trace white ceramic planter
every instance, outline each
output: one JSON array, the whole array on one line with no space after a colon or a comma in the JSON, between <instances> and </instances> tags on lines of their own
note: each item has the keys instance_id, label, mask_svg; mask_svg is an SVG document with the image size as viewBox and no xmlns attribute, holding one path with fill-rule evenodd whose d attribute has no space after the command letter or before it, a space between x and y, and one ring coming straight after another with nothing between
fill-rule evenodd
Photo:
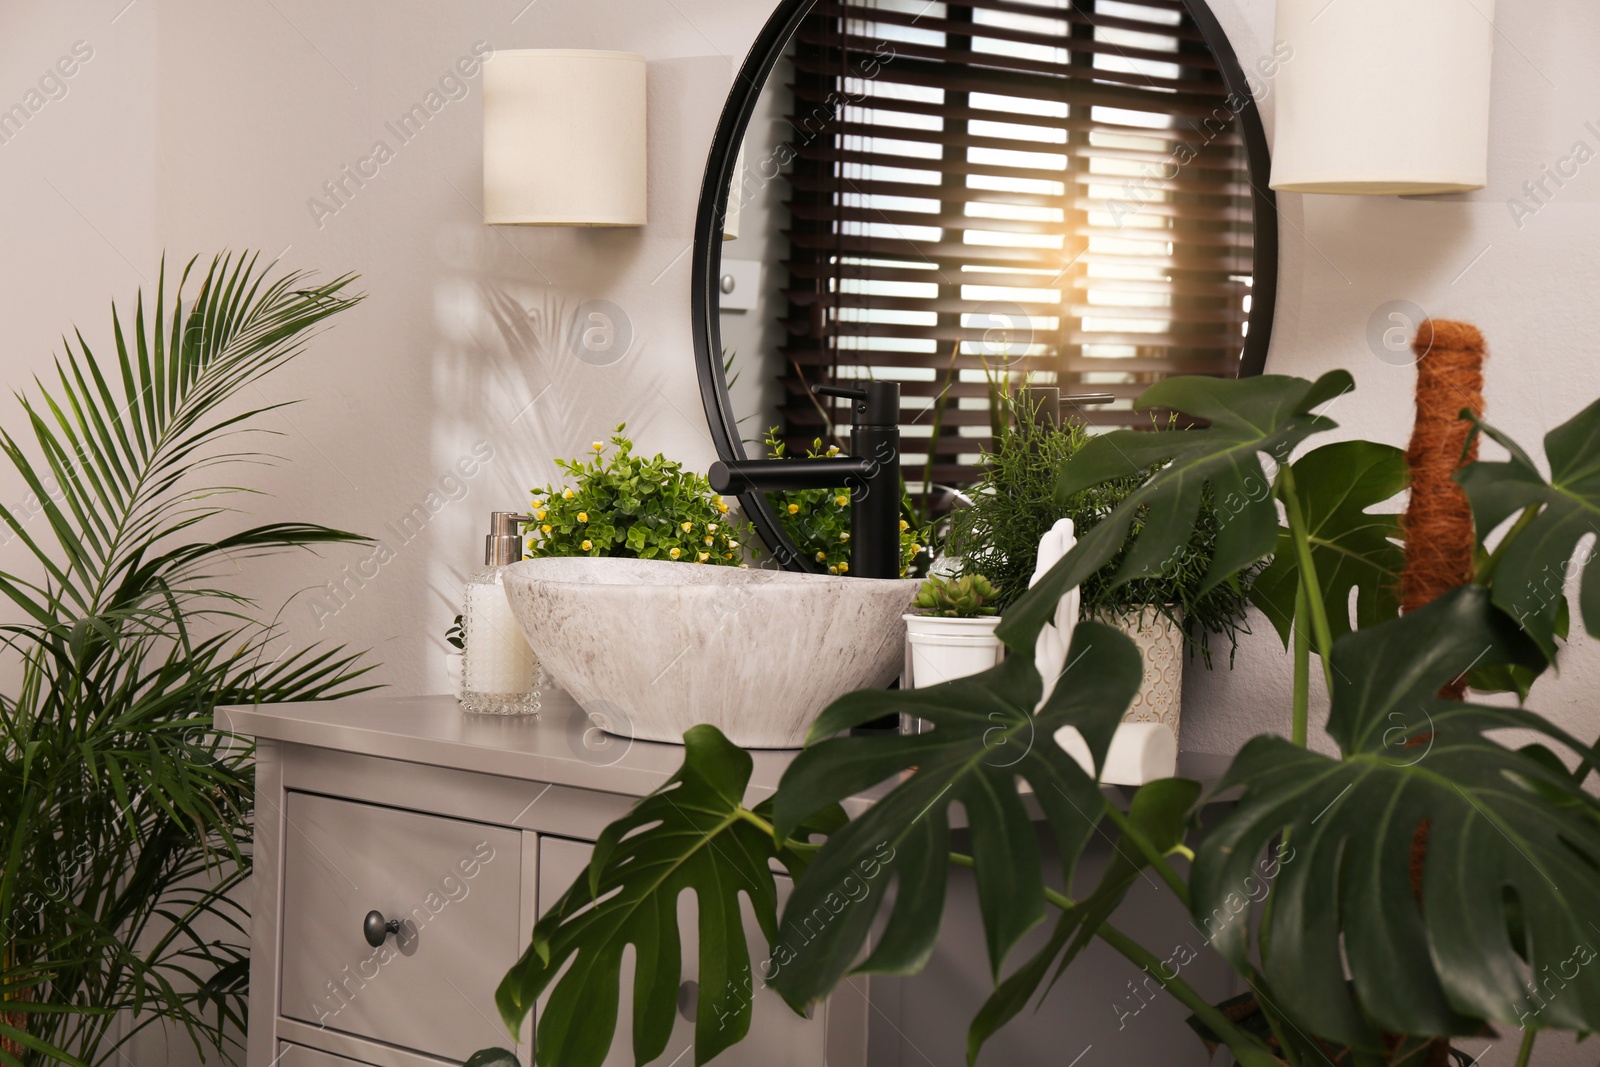
<instances>
[{"instance_id":1,"label":"white ceramic planter","mask_svg":"<svg viewBox=\"0 0 1600 1067\"><path fill-rule=\"evenodd\" d=\"M1005 647L993 633L1001 621L998 616L964 619L908 614L903 617L906 623L908 648L906 685L911 688L924 688L982 672L999 664Z\"/></svg>"},{"instance_id":2,"label":"white ceramic planter","mask_svg":"<svg viewBox=\"0 0 1600 1067\"><path fill-rule=\"evenodd\" d=\"M1144 664L1144 679L1139 692L1123 719L1126 723L1160 723L1169 727L1175 739L1179 734L1184 654L1184 637L1180 627L1154 607L1147 607L1137 614L1122 613L1105 620L1129 636L1139 648Z\"/></svg>"}]
</instances>

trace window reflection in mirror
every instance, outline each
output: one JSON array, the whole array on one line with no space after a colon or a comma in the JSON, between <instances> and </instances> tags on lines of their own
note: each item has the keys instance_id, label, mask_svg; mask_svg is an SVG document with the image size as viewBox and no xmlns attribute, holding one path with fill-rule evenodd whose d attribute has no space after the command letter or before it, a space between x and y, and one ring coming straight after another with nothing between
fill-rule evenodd
<instances>
[{"instance_id":1,"label":"window reflection in mirror","mask_svg":"<svg viewBox=\"0 0 1600 1067\"><path fill-rule=\"evenodd\" d=\"M1073 393L1113 393L1117 403L1072 412L1094 425L1135 425L1149 421L1131 401L1153 382L1172 374L1236 375L1249 321L1254 232L1250 182L1237 115L1213 53L1182 3L1172 0L970 0L818 0L762 90L747 130L723 259L720 326L738 432L753 455L770 428L798 455L816 438L848 448L849 417L810 396L809 386L888 377L902 382L905 471L915 495L926 472L941 485L970 485L990 434L994 392L1030 383Z\"/></svg>"}]
</instances>

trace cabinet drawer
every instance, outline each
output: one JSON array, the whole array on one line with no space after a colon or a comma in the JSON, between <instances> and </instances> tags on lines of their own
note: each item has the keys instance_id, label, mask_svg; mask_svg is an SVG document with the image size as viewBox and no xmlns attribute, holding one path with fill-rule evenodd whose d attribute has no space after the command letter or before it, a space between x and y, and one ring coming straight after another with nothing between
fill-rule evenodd
<instances>
[{"instance_id":1,"label":"cabinet drawer","mask_svg":"<svg viewBox=\"0 0 1600 1067\"><path fill-rule=\"evenodd\" d=\"M305 1047L286 1044L281 1044L278 1062L282 1067L369 1067L357 1061L335 1056Z\"/></svg>"},{"instance_id":2,"label":"cabinet drawer","mask_svg":"<svg viewBox=\"0 0 1600 1067\"><path fill-rule=\"evenodd\" d=\"M816 1018L808 1020L794 1014L775 992L760 986L761 963L766 959L766 940L747 901L742 898L746 939L754 956L753 969L758 988L754 991L752 1021L749 1036L714 1060L716 1067L822 1067L826 1062L826 1011L818 1011ZM538 911L544 915L588 866L593 847L589 844L548 837L540 837ZM617 1029L604 1067L633 1067L631 1032L633 973L631 950L624 960ZM698 973L697 902L692 892L680 896L678 913L684 961L684 980ZM693 1043L694 1023L680 1012L661 1064L690 1061L684 1054ZM780 874L777 879L780 909L793 883Z\"/></svg>"},{"instance_id":3,"label":"cabinet drawer","mask_svg":"<svg viewBox=\"0 0 1600 1067\"><path fill-rule=\"evenodd\" d=\"M521 834L512 830L301 793L288 793L285 813L281 1013L293 1019L460 1062L482 1047L511 1044L494 1006L493 991L526 940L520 926ZM373 909L402 925L376 949L365 941L362 921Z\"/></svg>"}]
</instances>

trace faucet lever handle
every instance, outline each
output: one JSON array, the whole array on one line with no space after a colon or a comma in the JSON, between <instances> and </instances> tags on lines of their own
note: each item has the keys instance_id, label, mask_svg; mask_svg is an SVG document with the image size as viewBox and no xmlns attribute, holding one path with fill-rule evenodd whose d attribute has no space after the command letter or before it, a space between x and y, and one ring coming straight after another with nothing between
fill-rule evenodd
<instances>
[{"instance_id":1,"label":"faucet lever handle","mask_svg":"<svg viewBox=\"0 0 1600 1067\"><path fill-rule=\"evenodd\" d=\"M859 387L821 385L813 386L812 390L815 395L837 397L851 401L853 409L853 423L857 426L897 426L900 415L900 386L898 382L873 380Z\"/></svg>"}]
</instances>

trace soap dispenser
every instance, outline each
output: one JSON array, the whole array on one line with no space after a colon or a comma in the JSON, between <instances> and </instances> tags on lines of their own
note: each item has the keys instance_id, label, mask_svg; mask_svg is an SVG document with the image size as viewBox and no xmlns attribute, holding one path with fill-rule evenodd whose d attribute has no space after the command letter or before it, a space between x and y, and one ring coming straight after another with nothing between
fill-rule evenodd
<instances>
[{"instance_id":1,"label":"soap dispenser","mask_svg":"<svg viewBox=\"0 0 1600 1067\"><path fill-rule=\"evenodd\" d=\"M467 712L502 715L538 715L544 673L515 619L504 588L504 572L509 565L522 559L521 523L534 521L531 517L496 511L491 517L491 530L486 539L486 569L470 578L466 586L463 619L464 664L461 703Z\"/></svg>"}]
</instances>

